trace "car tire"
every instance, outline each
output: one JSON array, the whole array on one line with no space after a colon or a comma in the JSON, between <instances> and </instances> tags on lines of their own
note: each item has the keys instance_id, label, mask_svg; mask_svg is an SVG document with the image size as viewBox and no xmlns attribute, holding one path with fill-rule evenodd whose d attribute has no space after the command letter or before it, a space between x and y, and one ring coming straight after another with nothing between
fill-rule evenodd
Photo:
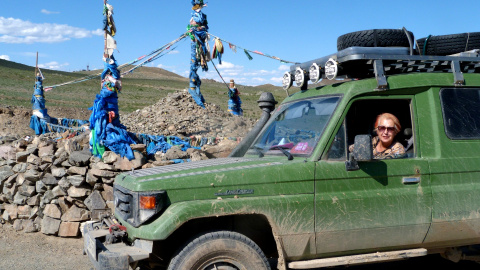
<instances>
[{"instance_id":1,"label":"car tire","mask_svg":"<svg viewBox=\"0 0 480 270\"><path fill-rule=\"evenodd\" d=\"M442 55L442 56L454 54L461 52L468 51L474 49L480 49L480 32L473 32L471 33L465 33L446 35L424 37L417 40L417 45L419 49L419 53L423 55Z\"/></svg>"},{"instance_id":2,"label":"car tire","mask_svg":"<svg viewBox=\"0 0 480 270\"><path fill-rule=\"evenodd\" d=\"M338 51L351 47L357 46L360 47L411 47L407 36L404 30L398 29L373 29L371 30L366 30L348 33L338 37L337 42L337 47ZM412 32L408 31L413 43L413 38L414 36Z\"/></svg>"},{"instance_id":3,"label":"car tire","mask_svg":"<svg viewBox=\"0 0 480 270\"><path fill-rule=\"evenodd\" d=\"M262 250L251 240L245 236L236 232L224 231L219 231L202 235L196 238L185 246L174 256L169 265L168 270L182 270L186 269L193 270L214 270L212 269L225 270L256 269L261 270L271 270L270 266Z\"/></svg>"}]
</instances>

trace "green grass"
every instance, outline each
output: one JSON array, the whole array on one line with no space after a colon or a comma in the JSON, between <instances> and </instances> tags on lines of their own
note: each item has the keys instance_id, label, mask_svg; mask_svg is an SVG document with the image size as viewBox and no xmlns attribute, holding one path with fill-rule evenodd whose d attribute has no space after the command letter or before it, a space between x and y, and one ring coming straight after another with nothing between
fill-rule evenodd
<instances>
[{"instance_id":1,"label":"green grass","mask_svg":"<svg viewBox=\"0 0 480 270\"><path fill-rule=\"evenodd\" d=\"M135 75L129 79L129 75L122 79L122 92L119 96L119 108L121 113L128 113L156 103L160 99L175 91L188 88L188 79L160 69L143 67L136 70ZM30 99L33 93L35 80L34 73L34 67L24 65L0 59L0 105L23 106L27 108L31 107ZM96 96L100 91L100 79L96 78L85 82L58 87L45 93L46 107L59 107L88 108L92 106ZM266 91L271 92L279 103L286 97L285 91L280 87L268 85L256 87L239 86L245 117L258 118L262 111L257 106L257 101L261 92ZM203 79L201 90L207 103L214 103L226 110L228 101L226 84ZM47 70L42 70L45 77L44 87L66 82L83 77L87 74L95 74L100 72L99 70L88 72L66 72ZM153 75L154 79L138 79L143 78Z\"/></svg>"}]
</instances>

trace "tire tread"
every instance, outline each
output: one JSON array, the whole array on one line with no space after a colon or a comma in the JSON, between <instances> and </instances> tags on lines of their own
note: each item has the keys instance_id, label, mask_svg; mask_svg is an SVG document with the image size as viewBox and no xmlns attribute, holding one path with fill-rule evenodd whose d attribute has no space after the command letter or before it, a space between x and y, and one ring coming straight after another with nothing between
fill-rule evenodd
<instances>
[{"instance_id":1,"label":"tire tread","mask_svg":"<svg viewBox=\"0 0 480 270\"><path fill-rule=\"evenodd\" d=\"M470 33L465 33L446 35L436 36L432 36L428 39L425 50L425 55L443 55L443 56L457 53L467 51L474 49L480 49L480 32L472 32ZM423 51L427 37L425 37L417 40L419 50L423 55Z\"/></svg>"},{"instance_id":2,"label":"tire tread","mask_svg":"<svg viewBox=\"0 0 480 270\"><path fill-rule=\"evenodd\" d=\"M247 237L239 233L230 231L217 231L213 232L207 233L195 238L195 239L182 247L176 254L172 259L168 267L168 270L176 270L180 268L181 262L182 257L191 252L199 246L209 241L225 239L229 239L239 241L245 244L249 247L253 249L259 256L265 265L267 270L271 270L268 261L263 252L257 244Z\"/></svg>"},{"instance_id":3,"label":"tire tread","mask_svg":"<svg viewBox=\"0 0 480 270\"><path fill-rule=\"evenodd\" d=\"M399 29L373 29L371 30L366 30L348 33L338 37L337 42L337 47L338 51L345 49L349 47L357 46L362 47L411 47L407 36L403 30ZM408 32L411 37L413 42L413 32Z\"/></svg>"}]
</instances>

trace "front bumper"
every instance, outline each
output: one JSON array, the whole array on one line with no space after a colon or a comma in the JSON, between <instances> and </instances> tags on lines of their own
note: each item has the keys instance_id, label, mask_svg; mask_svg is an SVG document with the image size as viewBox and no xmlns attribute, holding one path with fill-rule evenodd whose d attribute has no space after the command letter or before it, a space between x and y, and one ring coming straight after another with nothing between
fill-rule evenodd
<instances>
[{"instance_id":1,"label":"front bumper","mask_svg":"<svg viewBox=\"0 0 480 270\"><path fill-rule=\"evenodd\" d=\"M85 224L83 229L84 245L84 251L94 266L96 270L128 270L130 265L141 260L148 259L152 251L153 243L152 241L140 240L135 240L132 246L123 242L108 244L106 242L106 237L111 233L107 227L103 225L103 222Z\"/></svg>"}]
</instances>

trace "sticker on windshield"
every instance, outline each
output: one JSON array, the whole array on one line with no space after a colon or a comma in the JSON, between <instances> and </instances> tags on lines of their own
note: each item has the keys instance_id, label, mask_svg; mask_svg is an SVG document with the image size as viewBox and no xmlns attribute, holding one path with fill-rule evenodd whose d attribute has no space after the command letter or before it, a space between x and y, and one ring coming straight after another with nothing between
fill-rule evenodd
<instances>
[{"instance_id":1,"label":"sticker on windshield","mask_svg":"<svg viewBox=\"0 0 480 270\"><path fill-rule=\"evenodd\" d=\"M296 145L295 145L291 151L291 153L303 154L307 154L311 152L313 148L308 146L308 142L300 142Z\"/></svg>"}]
</instances>

